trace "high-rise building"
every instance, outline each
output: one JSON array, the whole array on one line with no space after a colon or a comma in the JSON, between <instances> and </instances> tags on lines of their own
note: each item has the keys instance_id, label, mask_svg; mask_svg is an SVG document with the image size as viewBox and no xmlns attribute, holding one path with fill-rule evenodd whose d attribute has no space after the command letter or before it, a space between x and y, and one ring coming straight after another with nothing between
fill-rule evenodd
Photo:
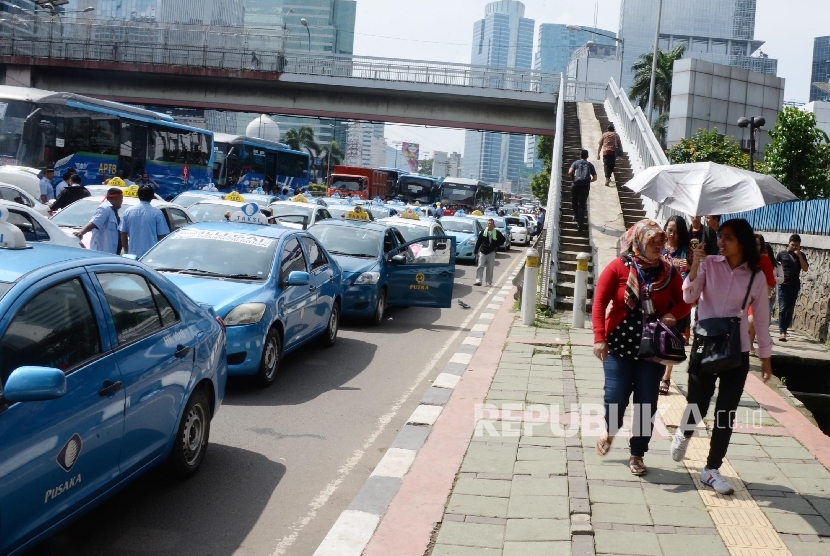
<instances>
[{"instance_id":1,"label":"high-rise building","mask_svg":"<svg viewBox=\"0 0 830 556\"><path fill-rule=\"evenodd\" d=\"M485 18L474 23L471 64L530 69L532 65L532 56L535 21L524 17L526 8L523 3L515 0L500 0L486 5ZM517 179L525 158L526 136L491 132L466 131L464 157L466 164L463 176L492 183L497 183L512 179Z\"/></svg>"},{"instance_id":2,"label":"high-rise building","mask_svg":"<svg viewBox=\"0 0 830 556\"><path fill-rule=\"evenodd\" d=\"M346 145L346 165L365 167L368 168L384 166L386 161L385 142L384 135L385 123L353 122L348 125Z\"/></svg>"},{"instance_id":3,"label":"high-rise building","mask_svg":"<svg viewBox=\"0 0 830 556\"><path fill-rule=\"evenodd\" d=\"M759 50L765 42L754 39L756 0L663 0L659 47L665 51L680 45L686 45L686 57L737 67L761 73L775 75L777 71L777 60L768 57ZM630 68L641 55L653 51L657 12L658 0L622 0L620 11L620 30L618 36L625 40L623 63L623 88L630 90L634 75Z\"/></svg>"},{"instance_id":4,"label":"high-rise building","mask_svg":"<svg viewBox=\"0 0 830 556\"><path fill-rule=\"evenodd\" d=\"M548 72L564 72L573 53L590 41L598 45L615 45L616 41L611 38L596 34L593 31L615 36L614 32L597 28L583 27L583 31L570 30L563 24L540 24L533 64L533 69Z\"/></svg>"},{"instance_id":5,"label":"high-rise building","mask_svg":"<svg viewBox=\"0 0 830 556\"><path fill-rule=\"evenodd\" d=\"M816 37L814 40L809 102L818 101L826 101L830 100L830 93L822 90L812 84L817 82L830 83L830 36L824 36L822 37Z\"/></svg>"},{"instance_id":6,"label":"high-rise building","mask_svg":"<svg viewBox=\"0 0 830 556\"><path fill-rule=\"evenodd\" d=\"M280 28L284 26L288 29L286 48L308 50L310 34L311 51L320 51L339 54L353 54L354 30L356 16L356 0L304 0L300 3L296 0L244 0L245 7L244 26L251 28ZM308 29L300 23L303 18L308 22Z\"/></svg>"}]
</instances>

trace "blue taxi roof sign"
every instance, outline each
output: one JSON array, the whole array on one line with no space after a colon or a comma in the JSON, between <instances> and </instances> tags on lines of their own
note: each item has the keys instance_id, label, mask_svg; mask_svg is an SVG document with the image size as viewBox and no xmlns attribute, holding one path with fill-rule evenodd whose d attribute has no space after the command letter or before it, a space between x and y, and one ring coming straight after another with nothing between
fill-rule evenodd
<instances>
[{"instance_id":1,"label":"blue taxi roof sign","mask_svg":"<svg viewBox=\"0 0 830 556\"><path fill-rule=\"evenodd\" d=\"M232 214L229 220L231 222L264 225L269 225L269 220L260 210L259 206L255 203L248 203L239 208L240 210Z\"/></svg>"},{"instance_id":2,"label":"blue taxi roof sign","mask_svg":"<svg viewBox=\"0 0 830 556\"><path fill-rule=\"evenodd\" d=\"M16 226L7 222L9 211L5 206L0 206L0 248L11 249L27 249L32 247L27 245L22 231Z\"/></svg>"}]
</instances>

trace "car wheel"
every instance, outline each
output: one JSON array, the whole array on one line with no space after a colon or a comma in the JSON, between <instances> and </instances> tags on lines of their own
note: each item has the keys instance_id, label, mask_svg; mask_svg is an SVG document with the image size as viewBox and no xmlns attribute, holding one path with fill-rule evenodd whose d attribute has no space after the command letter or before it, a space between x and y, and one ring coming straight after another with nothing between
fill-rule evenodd
<instances>
[{"instance_id":1,"label":"car wheel","mask_svg":"<svg viewBox=\"0 0 830 556\"><path fill-rule=\"evenodd\" d=\"M272 328L269 332L264 343L260 366L256 376L259 386L264 387L270 386L275 380L278 373L281 355L281 338L278 331Z\"/></svg>"},{"instance_id":2,"label":"car wheel","mask_svg":"<svg viewBox=\"0 0 830 556\"><path fill-rule=\"evenodd\" d=\"M338 302L334 302L328 323L328 325L323 335L323 342L324 346L329 347L335 346L339 325L340 308Z\"/></svg>"},{"instance_id":3,"label":"car wheel","mask_svg":"<svg viewBox=\"0 0 830 556\"><path fill-rule=\"evenodd\" d=\"M382 324L383 320L383 316L386 306L386 301L387 293L385 289L382 289L379 295L374 315L373 316L371 322L374 326L378 326Z\"/></svg>"},{"instance_id":4,"label":"car wheel","mask_svg":"<svg viewBox=\"0 0 830 556\"><path fill-rule=\"evenodd\" d=\"M210 403L204 390L199 389L193 392L187 403L177 430L169 460L172 472L177 476L183 479L193 476L198 470L205 456L208 444L210 429Z\"/></svg>"}]
</instances>

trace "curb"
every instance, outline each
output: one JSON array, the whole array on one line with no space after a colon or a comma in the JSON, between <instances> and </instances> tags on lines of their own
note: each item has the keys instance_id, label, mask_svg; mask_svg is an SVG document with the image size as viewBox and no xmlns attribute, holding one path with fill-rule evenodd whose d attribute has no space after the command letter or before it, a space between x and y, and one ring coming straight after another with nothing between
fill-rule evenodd
<instances>
[{"instance_id":1,"label":"curb","mask_svg":"<svg viewBox=\"0 0 830 556\"><path fill-rule=\"evenodd\" d=\"M360 556L366 548L394 498L400 490L404 477L410 469L446 405L478 349L496 314L508 299L508 295L513 289L512 281L525 261L522 256L516 266L501 279L502 286L495 293L489 292L485 298L486 305L472 326L469 333L424 395L419 404L356 496L340 515L315 552L313 556Z\"/></svg>"}]
</instances>

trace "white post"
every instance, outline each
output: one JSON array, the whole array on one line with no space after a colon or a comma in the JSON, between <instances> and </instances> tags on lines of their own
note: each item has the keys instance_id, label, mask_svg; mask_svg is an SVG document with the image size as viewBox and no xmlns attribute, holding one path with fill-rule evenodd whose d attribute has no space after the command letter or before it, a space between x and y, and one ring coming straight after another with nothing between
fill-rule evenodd
<instances>
[{"instance_id":1,"label":"white post","mask_svg":"<svg viewBox=\"0 0 830 556\"><path fill-rule=\"evenodd\" d=\"M538 287L539 257L539 252L533 248L529 248L526 252L526 260L522 290L521 311L523 325L532 326L535 322L536 304L536 295Z\"/></svg>"},{"instance_id":2,"label":"white post","mask_svg":"<svg viewBox=\"0 0 830 556\"><path fill-rule=\"evenodd\" d=\"M574 297L573 308L573 328L583 328L585 325L585 314L587 299L588 261L590 257L587 253L579 253L577 256L577 269L575 275Z\"/></svg>"}]
</instances>

